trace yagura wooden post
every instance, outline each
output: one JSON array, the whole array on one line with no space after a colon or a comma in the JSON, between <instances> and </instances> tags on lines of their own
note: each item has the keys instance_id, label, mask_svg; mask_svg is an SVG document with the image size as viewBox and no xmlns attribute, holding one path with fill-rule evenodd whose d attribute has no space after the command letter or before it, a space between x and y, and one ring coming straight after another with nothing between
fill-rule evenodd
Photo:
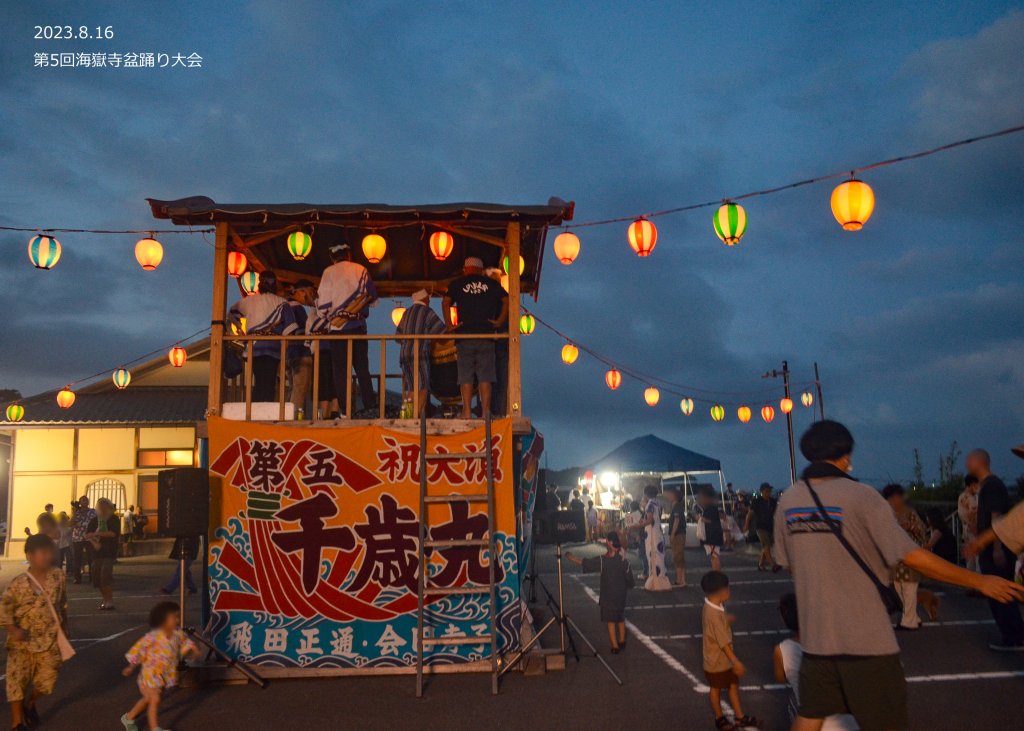
<instances>
[{"instance_id":1,"label":"yagura wooden post","mask_svg":"<svg viewBox=\"0 0 1024 731\"><path fill-rule=\"evenodd\" d=\"M520 223L513 221L508 224L505 240L509 264L508 269L508 296L509 300L508 315L508 339L507 411L508 416L515 418L522 414L522 400L519 323L520 317L520 272L519 267L521 234Z\"/></svg>"},{"instance_id":2,"label":"yagura wooden post","mask_svg":"<svg viewBox=\"0 0 1024 731\"><path fill-rule=\"evenodd\" d=\"M224 321L226 313L227 263L227 244L229 236L229 225L225 223L216 223L214 259L210 343L210 361L207 415L221 415L223 372L222 364L224 341Z\"/></svg>"}]
</instances>

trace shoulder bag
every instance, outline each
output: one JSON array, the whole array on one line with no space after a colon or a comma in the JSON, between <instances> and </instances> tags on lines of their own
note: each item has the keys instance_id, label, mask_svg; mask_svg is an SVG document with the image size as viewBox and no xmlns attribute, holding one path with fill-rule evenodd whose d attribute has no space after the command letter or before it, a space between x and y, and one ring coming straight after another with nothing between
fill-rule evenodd
<instances>
[{"instance_id":1,"label":"shoulder bag","mask_svg":"<svg viewBox=\"0 0 1024 731\"><path fill-rule=\"evenodd\" d=\"M899 595L893 587L882 582L856 551L842 533L825 508L817 493L810 485L808 480L803 480L820 513L834 535L864 573L869 577L876 588L886 611L890 614L903 613L903 602Z\"/></svg>"},{"instance_id":2,"label":"shoulder bag","mask_svg":"<svg viewBox=\"0 0 1024 731\"><path fill-rule=\"evenodd\" d=\"M39 590L46 601L56 625L57 635L57 643L62 661L66 661L74 656L76 652L62 629L60 618L47 592L31 574L26 572L29 579Z\"/></svg>"}]
</instances>

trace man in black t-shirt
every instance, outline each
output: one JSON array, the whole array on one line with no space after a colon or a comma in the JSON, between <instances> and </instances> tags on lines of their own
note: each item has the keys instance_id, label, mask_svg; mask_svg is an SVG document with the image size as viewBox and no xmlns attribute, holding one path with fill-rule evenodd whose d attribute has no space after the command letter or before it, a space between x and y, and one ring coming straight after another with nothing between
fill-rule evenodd
<instances>
[{"instance_id":1,"label":"man in black t-shirt","mask_svg":"<svg viewBox=\"0 0 1024 731\"><path fill-rule=\"evenodd\" d=\"M460 334L488 334L496 332L497 325L506 320L508 311L507 295L498 282L483 275L483 261L476 257L470 257L465 260L464 275L451 282L443 302L443 311L446 324L450 330ZM495 344L493 339L457 339L456 343L458 362L458 378L463 405L462 418L471 418L471 405L474 382L478 385L482 414L487 414L491 408L492 385L496 378L495 355ZM453 305L458 309L458 326L452 322L451 309Z\"/></svg>"},{"instance_id":2,"label":"man in black t-shirt","mask_svg":"<svg viewBox=\"0 0 1024 731\"><path fill-rule=\"evenodd\" d=\"M85 537L93 545L91 576L93 586L99 590L102 597L101 610L114 610L112 596L113 566L118 553L120 533L120 521L114 513L114 507L110 500L102 497L97 503L96 514L89 523Z\"/></svg>"},{"instance_id":3,"label":"man in black t-shirt","mask_svg":"<svg viewBox=\"0 0 1024 731\"><path fill-rule=\"evenodd\" d=\"M685 502L678 488L667 488L665 494L671 502L671 508L669 518L669 535L673 565L676 577L676 587L686 587L685 568L686 518Z\"/></svg>"},{"instance_id":4,"label":"man in black t-shirt","mask_svg":"<svg viewBox=\"0 0 1024 731\"><path fill-rule=\"evenodd\" d=\"M977 530L979 535L990 528L994 519L1009 512L1012 507L1006 486L990 469L990 455L984 449L975 449L966 456L966 472L976 477L981 485L978 493ZM1016 603L1004 604L990 599L990 609L1001 634L1001 642L989 644L991 649L1001 651L1024 651L1024 620ZM997 539L978 556L981 573L1012 580L1016 558Z\"/></svg>"},{"instance_id":5,"label":"man in black t-shirt","mask_svg":"<svg viewBox=\"0 0 1024 731\"><path fill-rule=\"evenodd\" d=\"M761 546L761 552L758 564L758 570L767 570L769 564L776 573L782 568L775 562L772 552L773 540L774 519L778 501L772 497L772 486L768 483L761 483L758 496L752 501L745 521L744 533L749 533L752 523Z\"/></svg>"}]
</instances>

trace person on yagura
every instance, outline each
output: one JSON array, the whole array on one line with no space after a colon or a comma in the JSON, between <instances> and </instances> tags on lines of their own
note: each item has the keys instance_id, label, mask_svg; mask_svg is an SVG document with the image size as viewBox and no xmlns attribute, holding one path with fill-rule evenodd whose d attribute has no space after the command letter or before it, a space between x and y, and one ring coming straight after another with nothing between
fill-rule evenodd
<instances>
[{"instance_id":1,"label":"person on yagura","mask_svg":"<svg viewBox=\"0 0 1024 731\"><path fill-rule=\"evenodd\" d=\"M477 257L468 257L464 263L464 275L451 281L442 308L446 324L449 329L459 334L494 334L501 323L506 321L509 307L507 295L499 283L483 274L483 261ZM461 418L470 419L474 382L478 385L481 414L486 415L491 409L492 387L496 379L496 364L495 343L494 339L458 339L456 343L458 363L458 378L463 405ZM453 323L451 309L454 304L458 311L458 324Z\"/></svg>"},{"instance_id":2,"label":"person on yagura","mask_svg":"<svg viewBox=\"0 0 1024 731\"><path fill-rule=\"evenodd\" d=\"M258 293L243 298L234 304L229 310L229 320L241 329L242 318L245 322L244 332L253 335L292 335L297 328L292 308L286 300L276 294L278 282L275 272L267 270L259 273ZM280 343L266 340L253 342L253 356L252 369L253 377L252 398L253 402L277 402L276 388L280 359Z\"/></svg>"},{"instance_id":3,"label":"person on yagura","mask_svg":"<svg viewBox=\"0 0 1024 731\"><path fill-rule=\"evenodd\" d=\"M378 300L376 288L366 268L362 265L352 261L351 249L347 243L330 247L330 255L333 263L325 269L319 283L317 303L318 316L326 320L328 332L332 334L366 335L369 310ZM348 402L347 375L349 368L354 368L363 410L368 411L375 409L377 404L369 369L368 342L364 339L352 340L352 364L348 357L348 340L330 340L330 348L333 371L334 390L343 408L344 416L352 418L354 410Z\"/></svg>"}]
</instances>

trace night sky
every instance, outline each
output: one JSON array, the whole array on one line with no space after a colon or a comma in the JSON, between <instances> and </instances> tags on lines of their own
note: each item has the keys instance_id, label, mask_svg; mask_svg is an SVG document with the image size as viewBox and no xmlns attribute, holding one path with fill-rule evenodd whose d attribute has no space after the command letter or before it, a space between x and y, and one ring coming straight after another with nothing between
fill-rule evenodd
<instances>
[{"instance_id":1,"label":"night sky","mask_svg":"<svg viewBox=\"0 0 1024 731\"><path fill-rule=\"evenodd\" d=\"M516 3L506 12L484 3L325 3L295 2L5 3L0 13L0 225L33 227L152 228L145 199L206 195L219 202L425 203L459 200L543 204L552 195L575 201L578 221L640 213L724 197L861 164L1024 123L1024 10L1016 3ZM558 265L548 251L536 312L587 345L635 368L705 390L749 392L775 385L760 375L788 358L798 381L810 380L814 360L821 365L827 416L845 421L858 439L854 473L875 482L911 477L913 447L921 448L927 479L951 441L992 450L996 471L1012 479L1024 471L1008 448L1024 440L1024 134L869 173L878 203L864 231L844 233L829 212L829 183L744 202L750 222L742 244L730 250L715 237L709 209L658 219L658 248L644 260L628 249L624 225L580 229L583 251L571 268ZM29 234L0 232L0 387L36 394L171 342L208 324L212 249L202 237L165 236L165 263L144 274L132 256L135 238L62 234L63 258L50 273L32 270L24 250ZM713 424L703 404L687 419L667 394L655 410L642 401L643 384L628 380L614 394L603 385L604 366L584 356L570 369L559 362L560 340L539 329L524 345L525 411L546 436L550 468L591 462L628 438L652 433L723 460L727 478L746 489L763 480L783 484L788 473L783 419L766 426L755 415L770 393L721 397L754 406L753 422ZM199 53L202 69L33 69L34 54L76 51ZM35 41L34 25L113 26L114 40ZM371 318L371 331L391 331L388 302ZM797 429L810 424L810 411L797 406Z\"/></svg>"}]
</instances>

